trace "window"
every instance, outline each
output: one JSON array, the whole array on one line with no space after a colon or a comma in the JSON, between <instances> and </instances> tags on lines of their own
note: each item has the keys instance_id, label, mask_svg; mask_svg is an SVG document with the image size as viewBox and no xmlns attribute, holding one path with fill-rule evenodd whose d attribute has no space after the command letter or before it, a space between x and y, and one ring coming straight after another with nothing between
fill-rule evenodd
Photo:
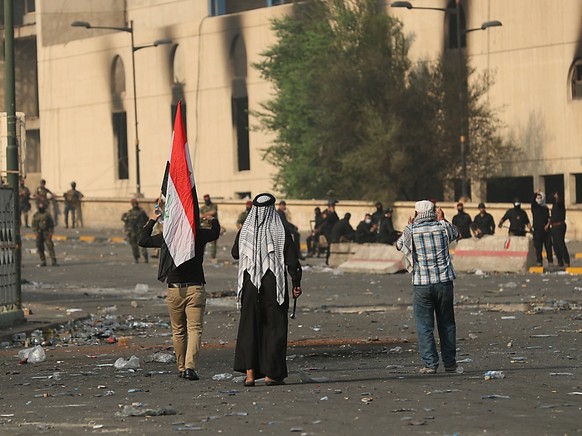
<instances>
[{"instance_id":1,"label":"window","mask_svg":"<svg viewBox=\"0 0 582 436\"><path fill-rule=\"evenodd\" d=\"M245 171L250 170L250 153L249 130L249 116L248 95L246 82L247 74L247 60L245 44L242 35L237 35L233 38L230 49L232 83L232 95L231 99L233 134L236 148L237 166L238 171Z\"/></svg>"},{"instance_id":2,"label":"window","mask_svg":"<svg viewBox=\"0 0 582 436\"><path fill-rule=\"evenodd\" d=\"M454 179L453 183L454 193L454 199L460 199L462 196L462 179L458 178L460 179ZM471 197L471 184L470 180L466 180L467 188L467 194L470 199Z\"/></svg>"},{"instance_id":3,"label":"window","mask_svg":"<svg viewBox=\"0 0 582 436\"><path fill-rule=\"evenodd\" d=\"M128 154L127 131L127 125L126 112L117 112L113 114L113 129L114 141L117 157L117 178L121 180L129 179L129 163Z\"/></svg>"},{"instance_id":4,"label":"window","mask_svg":"<svg viewBox=\"0 0 582 436\"><path fill-rule=\"evenodd\" d=\"M251 199L251 192L249 191L245 191L243 192L236 192L235 194L237 199Z\"/></svg>"},{"instance_id":5,"label":"window","mask_svg":"<svg viewBox=\"0 0 582 436\"><path fill-rule=\"evenodd\" d=\"M217 16L242 12L250 10L292 3L292 0L209 0L209 16Z\"/></svg>"},{"instance_id":6,"label":"window","mask_svg":"<svg viewBox=\"0 0 582 436\"><path fill-rule=\"evenodd\" d=\"M561 198L564 199L564 176L561 174L557 175L547 175L543 176L544 178L544 185L546 197L547 201L553 194L553 193L558 192Z\"/></svg>"},{"instance_id":7,"label":"window","mask_svg":"<svg viewBox=\"0 0 582 436\"><path fill-rule=\"evenodd\" d=\"M533 177L529 176L525 177L513 177L493 178L487 180L487 202L494 202L509 203L513 202L514 198L519 198L522 203L529 203L534 192Z\"/></svg>"},{"instance_id":8,"label":"window","mask_svg":"<svg viewBox=\"0 0 582 436\"><path fill-rule=\"evenodd\" d=\"M170 57L170 65L172 82L171 83L172 94L171 115L171 125L173 129L178 102L182 99L182 120L186 134L187 136L187 126L186 105L184 89L186 77L186 61L183 55L183 50L179 50L179 46L175 45L172 49Z\"/></svg>"},{"instance_id":9,"label":"window","mask_svg":"<svg viewBox=\"0 0 582 436\"><path fill-rule=\"evenodd\" d=\"M579 204L582 203L582 174L574 174L575 184L575 191L576 195L575 199L575 203Z\"/></svg>"},{"instance_id":10,"label":"window","mask_svg":"<svg viewBox=\"0 0 582 436\"><path fill-rule=\"evenodd\" d=\"M33 130L26 130L26 149L25 154L26 154L24 163L25 167L25 173L40 173L41 169L40 138L40 131L37 129Z\"/></svg>"},{"instance_id":11,"label":"window","mask_svg":"<svg viewBox=\"0 0 582 436\"><path fill-rule=\"evenodd\" d=\"M460 26L457 25L457 20L458 18L456 12L457 8L456 4L454 0L450 0L447 6L447 10L451 12L447 12L448 22L448 49L454 49L458 48L458 30L460 29L461 33L460 36L460 44L461 48L466 47L466 33L463 31L466 29L466 25L465 14L463 6L459 4L460 20Z\"/></svg>"},{"instance_id":12,"label":"window","mask_svg":"<svg viewBox=\"0 0 582 436\"><path fill-rule=\"evenodd\" d=\"M576 59L573 64L570 71L571 95L571 99L582 99L582 59Z\"/></svg>"},{"instance_id":13,"label":"window","mask_svg":"<svg viewBox=\"0 0 582 436\"><path fill-rule=\"evenodd\" d=\"M225 4L225 0L209 0L209 16L215 16L224 15L226 11Z\"/></svg>"},{"instance_id":14,"label":"window","mask_svg":"<svg viewBox=\"0 0 582 436\"><path fill-rule=\"evenodd\" d=\"M232 98L233 122L236 131L237 151L238 171L250 170L250 156L249 137L248 102L248 97Z\"/></svg>"},{"instance_id":15,"label":"window","mask_svg":"<svg viewBox=\"0 0 582 436\"><path fill-rule=\"evenodd\" d=\"M124 65L120 56L115 56L112 63L110 80L111 84L112 108L112 120L114 147L114 155L117 159L116 164L116 173L117 179L122 180L129 179L129 165L127 135L127 118L123 103L123 99L126 90L125 71Z\"/></svg>"}]
</instances>

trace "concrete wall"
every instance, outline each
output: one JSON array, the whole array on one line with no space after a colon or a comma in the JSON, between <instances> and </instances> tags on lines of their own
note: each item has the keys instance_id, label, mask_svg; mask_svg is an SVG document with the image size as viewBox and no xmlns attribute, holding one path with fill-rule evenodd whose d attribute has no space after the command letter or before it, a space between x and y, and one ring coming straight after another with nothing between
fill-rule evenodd
<instances>
[{"instance_id":1,"label":"concrete wall","mask_svg":"<svg viewBox=\"0 0 582 436\"><path fill-rule=\"evenodd\" d=\"M85 227L111 229L122 228L121 215L130 208L129 199L95 198L84 198L83 203L83 215ZM299 227L301 232L305 234L309 232L314 213L313 208L318 207L325 209L326 201L310 200L294 200L286 199L288 219ZM236 231L236 221L239 215L245 208L245 200L215 200L213 201L218 205L219 217L222 226L229 231ZM352 214L351 223L354 229L363 218L365 214L374 210L374 205L368 202L348 201L341 201L336 207L336 211L341 218L347 211ZM572 207L567 209L567 221L568 229L566 237L570 240L582 240L582 207ZM396 230L402 230L407 223L408 217L414 215L414 202L395 202L394 207L394 222ZM512 205L499 203L492 203L487 205L488 212L492 214L497 224L505 212ZM456 203L438 203L439 207L443 208L447 218L450 222L456 213ZM140 205L149 213L153 210L154 198L146 198L141 200ZM465 209L473 218L478 212L477 203L465 204ZM496 234L507 236L507 228L500 229L496 228ZM531 221L530 206L526 204L524 207ZM59 210L63 211L62 199L58 198ZM60 217L60 223L64 222Z\"/></svg>"}]
</instances>

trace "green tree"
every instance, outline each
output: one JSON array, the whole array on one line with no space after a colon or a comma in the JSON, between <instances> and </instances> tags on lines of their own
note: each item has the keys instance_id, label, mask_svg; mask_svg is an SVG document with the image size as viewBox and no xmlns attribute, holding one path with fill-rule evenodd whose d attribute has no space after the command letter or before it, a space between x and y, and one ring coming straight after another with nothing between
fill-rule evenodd
<instances>
[{"instance_id":1,"label":"green tree","mask_svg":"<svg viewBox=\"0 0 582 436\"><path fill-rule=\"evenodd\" d=\"M263 127L275 133L274 144L266 150L266 158L277 167L276 187L287 195L302 198L323 198L331 188L341 198L375 198L379 195L386 197L385 182L390 177L384 165L389 158L389 153L382 153L382 148L397 148L394 132L395 115L404 98L406 72L409 67L406 44L398 21L378 11L376 0L360 0L352 2L333 0L326 2L313 0L294 5L294 15L272 22L278 42L263 54L265 59L256 65L262 75L275 86L274 98L263 105L263 110L259 115ZM373 157L381 154L379 160Z\"/></svg>"},{"instance_id":2,"label":"green tree","mask_svg":"<svg viewBox=\"0 0 582 436\"><path fill-rule=\"evenodd\" d=\"M421 62L413 66L408 57L408 44L399 21L388 15L376 0L309 0L294 4L293 15L272 21L277 43L263 53L263 60L255 65L263 77L272 83L274 90L273 98L262 104L262 110L257 113L262 127L274 134L274 142L265 151L265 157L276 166L275 186L286 195L298 198L324 198L331 189L340 198L391 201L395 199L442 198L443 181L460 173L458 142L459 123L458 76L451 75L450 64L443 62ZM491 166L489 159L502 144L495 134L499 124L483 97L490 83L485 75L468 92L466 113L470 114L471 159L468 164L472 173Z\"/></svg>"}]
</instances>

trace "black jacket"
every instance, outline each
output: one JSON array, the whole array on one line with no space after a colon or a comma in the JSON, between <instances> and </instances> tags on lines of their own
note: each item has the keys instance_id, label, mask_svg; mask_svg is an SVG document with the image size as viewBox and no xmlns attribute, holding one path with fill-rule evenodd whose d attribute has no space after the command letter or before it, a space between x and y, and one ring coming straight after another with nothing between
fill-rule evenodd
<instances>
[{"instance_id":1,"label":"black jacket","mask_svg":"<svg viewBox=\"0 0 582 436\"><path fill-rule=\"evenodd\" d=\"M338 243L342 237L350 241L354 239L355 232L349 221L345 219L340 219L333 227L331 233L331 242Z\"/></svg>"},{"instance_id":2,"label":"black jacket","mask_svg":"<svg viewBox=\"0 0 582 436\"><path fill-rule=\"evenodd\" d=\"M457 227L462 238L470 238L472 237L471 233L470 228L472 221L470 215L463 211L459 211L457 215L453 216L452 220L452 224Z\"/></svg>"},{"instance_id":3,"label":"black jacket","mask_svg":"<svg viewBox=\"0 0 582 436\"><path fill-rule=\"evenodd\" d=\"M205 278L202 264L206 243L217 240L220 234L220 226L217 220L213 218L210 229L198 228L195 240L195 257L185 262L168 273L167 279L167 283L194 283L205 284ZM143 228L141 233L141 237L138 243L142 247L161 248L164 240L162 234L151 235L155 222L151 218Z\"/></svg>"}]
</instances>

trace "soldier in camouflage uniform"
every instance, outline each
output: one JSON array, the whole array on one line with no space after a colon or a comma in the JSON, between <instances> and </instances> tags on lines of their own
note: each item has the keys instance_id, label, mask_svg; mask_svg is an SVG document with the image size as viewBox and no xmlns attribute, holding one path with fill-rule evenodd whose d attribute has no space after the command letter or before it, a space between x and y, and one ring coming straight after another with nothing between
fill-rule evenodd
<instances>
[{"instance_id":1,"label":"soldier in camouflage uniform","mask_svg":"<svg viewBox=\"0 0 582 436\"><path fill-rule=\"evenodd\" d=\"M76 219L76 212L78 209L80 213L81 200L84 196L80 191L76 190L76 182L72 181L70 185L71 189L64 193L65 213L64 211L65 219L65 228L68 228L69 220L69 212L72 216L72 228L75 229Z\"/></svg>"},{"instance_id":2,"label":"soldier in camouflage uniform","mask_svg":"<svg viewBox=\"0 0 582 436\"><path fill-rule=\"evenodd\" d=\"M211 228L210 224L213 218L218 221L217 209L218 209L217 205L212 202L210 198L209 194L204 194L204 206L200 207L201 228ZM217 250L217 241L215 240L207 243L211 258L214 259L216 258Z\"/></svg>"},{"instance_id":3,"label":"soldier in camouflage uniform","mask_svg":"<svg viewBox=\"0 0 582 436\"><path fill-rule=\"evenodd\" d=\"M46 210L44 204L39 204L38 211L33 215L32 222L32 228L35 234L37 250L38 250L41 262L39 266L46 267L45 246L47 248L52 261L52 265L56 266L57 264L53 241L52 240L52 236L54 228L54 222L50 214Z\"/></svg>"},{"instance_id":4,"label":"soldier in camouflage uniform","mask_svg":"<svg viewBox=\"0 0 582 436\"><path fill-rule=\"evenodd\" d=\"M137 199L132 199L131 204L132 208L127 212L124 213L121 218L124 223L124 230L128 241L131 246L134 259L134 263L138 263L140 256L140 247L137 245L143 228L149 219L146 213L139 205ZM144 257L144 262L148 264L148 256L147 249L142 247L141 251Z\"/></svg>"},{"instance_id":5,"label":"soldier in camouflage uniform","mask_svg":"<svg viewBox=\"0 0 582 436\"><path fill-rule=\"evenodd\" d=\"M39 207L41 204L44 205L45 210L48 210L50 203L54 196L51 190L46 187L46 180L42 179L39 185L36 190L35 195L34 195L37 207Z\"/></svg>"},{"instance_id":6,"label":"soldier in camouflage uniform","mask_svg":"<svg viewBox=\"0 0 582 436\"><path fill-rule=\"evenodd\" d=\"M240 230L246 219L252 207L252 201L250 200L246 202L246 207L245 211L241 212L238 217L236 224L238 230Z\"/></svg>"}]
</instances>

